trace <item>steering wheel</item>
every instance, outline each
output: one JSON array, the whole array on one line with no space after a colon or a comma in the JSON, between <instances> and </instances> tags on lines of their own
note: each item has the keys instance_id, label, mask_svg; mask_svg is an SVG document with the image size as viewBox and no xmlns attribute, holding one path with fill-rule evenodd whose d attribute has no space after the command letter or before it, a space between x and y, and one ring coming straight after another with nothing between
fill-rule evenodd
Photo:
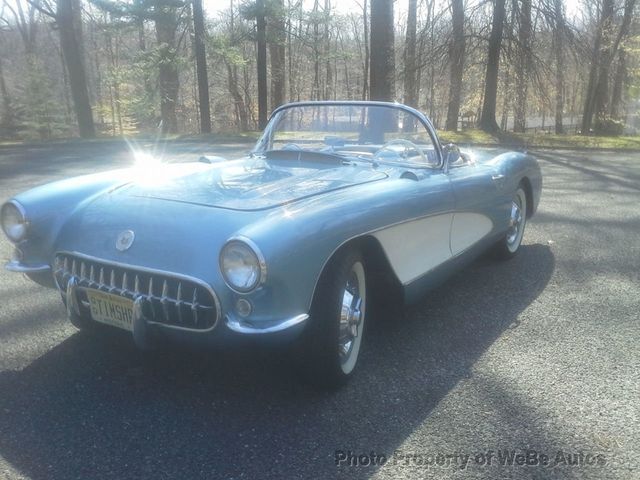
<instances>
[{"instance_id":1,"label":"steering wheel","mask_svg":"<svg viewBox=\"0 0 640 480\"><path fill-rule=\"evenodd\" d=\"M282 150L297 151L303 151L303 148L298 145L294 143L287 143L281 148Z\"/></svg>"},{"instance_id":2,"label":"steering wheel","mask_svg":"<svg viewBox=\"0 0 640 480\"><path fill-rule=\"evenodd\" d=\"M405 139L395 139L386 143L379 148L375 153L373 157L374 160L378 160L382 153L386 150L390 150L397 154L401 157L406 160L408 155L408 152L412 150L416 151L420 155L421 160L424 164L428 164L429 162L425 154L417 145L410 141ZM398 153L395 149L390 148L397 145L404 146L402 153Z\"/></svg>"}]
</instances>

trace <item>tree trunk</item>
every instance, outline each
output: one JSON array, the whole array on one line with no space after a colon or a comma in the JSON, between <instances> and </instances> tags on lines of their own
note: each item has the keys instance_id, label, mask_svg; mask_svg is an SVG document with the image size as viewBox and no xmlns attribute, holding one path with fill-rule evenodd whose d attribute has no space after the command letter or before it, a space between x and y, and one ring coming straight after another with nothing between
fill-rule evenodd
<instances>
[{"instance_id":1,"label":"tree trunk","mask_svg":"<svg viewBox=\"0 0 640 480\"><path fill-rule=\"evenodd\" d=\"M0 117L0 136L13 137L16 132L15 112L12 103L6 84L2 66L2 59L0 59L0 94L2 98L2 114Z\"/></svg>"},{"instance_id":2,"label":"tree trunk","mask_svg":"<svg viewBox=\"0 0 640 480\"><path fill-rule=\"evenodd\" d=\"M612 38L615 19L615 2L612 0L606 0L603 4L603 15L604 19L603 28L601 49L599 59L597 78L595 86L593 102L593 112L597 120L604 117L608 106L609 84L609 69L612 58L615 53L612 50Z\"/></svg>"},{"instance_id":3,"label":"tree trunk","mask_svg":"<svg viewBox=\"0 0 640 480\"><path fill-rule=\"evenodd\" d=\"M393 0L371 0L371 30L370 87L370 100L393 101L395 93L395 71L394 48L393 1Z\"/></svg>"},{"instance_id":4,"label":"tree trunk","mask_svg":"<svg viewBox=\"0 0 640 480\"><path fill-rule=\"evenodd\" d=\"M286 73L285 42L286 42L285 29L284 0L276 0L272 3L276 10L271 21L268 26L270 30L269 35L270 40L269 45L269 49L271 68L271 97L270 108L273 110L285 102L286 82Z\"/></svg>"},{"instance_id":5,"label":"tree trunk","mask_svg":"<svg viewBox=\"0 0 640 480\"><path fill-rule=\"evenodd\" d=\"M405 42L404 57L404 103L412 107L417 107L416 63L416 41L417 19L417 0L408 0L407 27Z\"/></svg>"},{"instance_id":6,"label":"tree trunk","mask_svg":"<svg viewBox=\"0 0 640 480\"><path fill-rule=\"evenodd\" d=\"M324 49L323 53L325 64L325 80L323 96L323 100L330 100L333 95L333 71L331 63L331 39L329 27L331 20L330 13L331 5L330 0L325 0L324 7L324 37L323 41L324 45Z\"/></svg>"},{"instance_id":7,"label":"tree trunk","mask_svg":"<svg viewBox=\"0 0 640 480\"><path fill-rule=\"evenodd\" d=\"M257 70L258 92L258 127L260 130L264 129L267 123L267 97L268 93L267 80L267 57L266 34L266 25L264 0L257 0L256 5L257 12L256 19L257 49Z\"/></svg>"},{"instance_id":8,"label":"tree trunk","mask_svg":"<svg viewBox=\"0 0 640 480\"><path fill-rule=\"evenodd\" d=\"M175 37L178 21L176 8L171 6L158 6L155 18L156 35L160 53L159 72L160 108L161 112L162 128L162 133L178 133L176 107L179 88L179 79L176 62L176 44Z\"/></svg>"},{"instance_id":9,"label":"tree trunk","mask_svg":"<svg viewBox=\"0 0 640 480\"><path fill-rule=\"evenodd\" d=\"M193 0L194 37L194 44L197 75L198 95L200 115L200 133L211 133L211 123L210 108L209 89L206 54L205 47L205 37L204 18L202 4L202 0Z\"/></svg>"},{"instance_id":10,"label":"tree trunk","mask_svg":"<svg viewBox=\"0 0 640 480\"><path fill-rule=\"evenodd\" d=\"M465 47L464 28L464 4L463 0L451 0L452 20L452 35L449 47L450 61L450 72L449 101L447 109L446 130L457 131L459 113L462 95L462 87L464 68Z\"/></svg>"},{"instance_id":11,"label":"tree trunk","mask_svg":"<svg viewBox=\"0 0 640 480\"><path fill-rule=\"evenodd\" d=\"M492 24L492 29L490 34L486 73L483 105L479 125L482 130L489 132L497 132L499 129L496 119L496 108L500 52L505 14L505 0L495 0Z\"/></svg>"},{"instance_id":12,"label":"tree trunk","mask_svg":"<svg viewBox=\"0 0 640 480\"><path fill-rule=\"evenodd\" d=\"M519 45L517 50L518 54L516 65L516 99L514 115L514 132L524 133L526 127L527 101L527 96L530 60L531 52L531 0L521 0L519 19L518 40Z\"/></svg>"},{"instance_id":13,"label":"tree trunk","mask_svg":"<svg viewBox=\"0 0 640 480\"><path fill-rule=\"evenodd\" d=\"M555 113L555 134L564 134L563 120L564 100L564 70L565 66L563 61L564 33L565 28L563 6L562 0L554 0L554 12L555 16L554 35L554 44L553 44L555 56L555 94L556 98Z\"/></svg>"},{"instance_id":14,"label":"tree trunk","mask_svg":"<svg viewBox=\"0 0 640 480\"><path fill-rule=\"evenodd\" d=\"M369 24L367 0L363 0L363 11L364 33L364 48L365 56L364 54L363 77L362 100L368 100L370 91L369 88L369 78L370 56L370 47Z\"/></svg>"},{"instance_id":15,"label":"tree trunk","mask_svg":"<svg viewBox=\"0 0 640 480\"><path fill-rule=\"evenodd\" d=\"M627 75L626 62L626 52L624 48L621 48L618 53L618 62L615 75L611 103L611 109L610 113L612 118L619 119L624 116L621 115L622 97L623 87Z\"/></svg>"},{"instance_id":16,"label":"tree trunk","mask_svg":"<svg viewBox=\"0 0 640 480\"><path fill-rule=\"evenodd\" d=\"M625 0L623 19L617 34L614 39L613 33L614 27L615 4L614 0L603 0L602 10L595 41L588 86L585 96L585 103L582 122L582 134L589 134L592 126L594 114L598 119L605 118L607 109L609 89L608 81L609 69L622 40L628 33L636 0Z\"/></svg>"},{"instance_id":17,"label":"tree trunk","mask_svg":"<svg viewBox=\"0 0 640 480\"><path fill-rule=\"evenodd\" d=\"M68 74L76 118L78 123L79 133L82 138L90 138L95 136L95 128L93 120L91 106L88 92L86 75L82 53L82 33L76 20L80 12L74 12L74 6L78 5L72 0L57 0L56 20L59 29L60 43Z\"/></svg>"},{"instance_id":18,"label":"tree trunk","mask_svg":"<svg viewBox=\"0 0 640 480\"><path fill-rule=\"evenodd\" d=\"M248 117L246 105L242 95L238 87L238 81L237 70L235 65L232 66L226 57L224 61L227 70L228 88L230 93L235 103L235 108L239 118L240 124L239 126L242 131L248 131Z\"/></svg>"}]
</instances>

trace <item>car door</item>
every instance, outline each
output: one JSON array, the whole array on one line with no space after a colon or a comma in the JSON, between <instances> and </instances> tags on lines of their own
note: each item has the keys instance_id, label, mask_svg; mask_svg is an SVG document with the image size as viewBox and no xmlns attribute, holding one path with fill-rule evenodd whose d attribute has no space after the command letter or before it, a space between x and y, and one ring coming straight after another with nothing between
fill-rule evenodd
<instances>
[{"instance_id":1,"label":"car door","mask_svg":"<svg viewBox=\"0 0 640 480\"><path fill-rule=\"evenodd\" d=\"M475 162L469 157L462 156L458 159L448 163L446 170L452 186L455 202L454 212L451 225L450 242L451 252L453 256L459 255L486 237L495 233L503 222L506 214L506 206L500 187L503 177L497 173L494 167L485 163Z\"/></svg>"},{"instance_id":2,"label":"car door","mask_svg":"<svg viewBox=\"0 0 640 480\"><path fill-rule=\"evenodd\" d=\"M449 179L442 169L421 172L417 180L407 180L409 189L403 202L403 210L408 218L407 220L390 226L374 233L375 237L380 241L399 280L405 285L414 281L444 263L451 258L450 241L450 230L453 217L454 199Z\"/></svg>"}]
</instances>

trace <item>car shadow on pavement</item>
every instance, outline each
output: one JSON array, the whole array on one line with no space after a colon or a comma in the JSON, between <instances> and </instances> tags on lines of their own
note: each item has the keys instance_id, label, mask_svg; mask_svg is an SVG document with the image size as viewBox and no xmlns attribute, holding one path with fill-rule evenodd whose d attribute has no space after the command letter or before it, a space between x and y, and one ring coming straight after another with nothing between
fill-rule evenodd
<instances>
[{"instance_id":1,"label":"car shadow on pavement","mask_svg":"<svg viewBox=\"0 0 640 480\"><path fill-rule=\"evenodd\" d=\"M370 478L380 467L336 467L336 450L393 454L411 434L429 418L432 411L458 383L473 376L473 365L506 330L518 328L522 312L542 293L552 275L556 261L548 245L524 245L517 258L500 264L483 257L425 297L420 303L395 316L403 321L379 321L370 324L359 370L352 382L337 392L321 392L300 382L289 367L288 356L268 346L208 353L170 350L149 355L138 352L124 333L107 331L99 335L76 333L22 370L0 373L0 455L24 476L36 479L103 478L336 478ZM548 442L552 432L527 430L527 443ZM509 403L508 385L493 386L506 390L502 401ZM505 408L526 415L526 408L514 406ZM477 445L484 446L482 432L476 433ZM516 435L512 430L504 431L505 439Z\"/></svg>"}]
</instances>

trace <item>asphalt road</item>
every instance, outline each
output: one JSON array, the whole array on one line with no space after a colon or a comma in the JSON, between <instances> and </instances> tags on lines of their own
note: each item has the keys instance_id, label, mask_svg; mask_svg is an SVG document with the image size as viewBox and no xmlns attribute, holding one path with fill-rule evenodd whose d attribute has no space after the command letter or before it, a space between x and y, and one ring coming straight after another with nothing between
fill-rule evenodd
<instances>
[{"instance_id":1,"label":"asphalt road","mask_svg":"<svg viewBox=\"0 0 640 480\"><path fill-rule=\"evenodd\" d=\"M79 333L67 322L58 295L9 272L0 271L0 479L241 478L284 479L375 478L485 478L640 479L640 354L639 339L640 285L640 154L557 152L537 152L546 181L538 215L528 224L521 255L506 264L482 258L407 310L388 314L369 328L357 378L336 393L319 392L301 383L288 367L286 355L269 348L197 353L171 350L148 357L136 351L126 333L114 332L100 337ZM0 149L0 198L4 199L21 190L59 178L121 166L131 161L127 149L101 144ZM186 159L203 151L197 143L167 146L167 152ZM518 465L519 458L502 458L511 451L531 451L528 462L548 465ZM336 465L336 451L353 452L346 460L361 466ZM227 154L247 146L228 145L204 149ZM5 240L0 240L0 257L8 257L11 248Z\"/></svg>"}]
</instances>

